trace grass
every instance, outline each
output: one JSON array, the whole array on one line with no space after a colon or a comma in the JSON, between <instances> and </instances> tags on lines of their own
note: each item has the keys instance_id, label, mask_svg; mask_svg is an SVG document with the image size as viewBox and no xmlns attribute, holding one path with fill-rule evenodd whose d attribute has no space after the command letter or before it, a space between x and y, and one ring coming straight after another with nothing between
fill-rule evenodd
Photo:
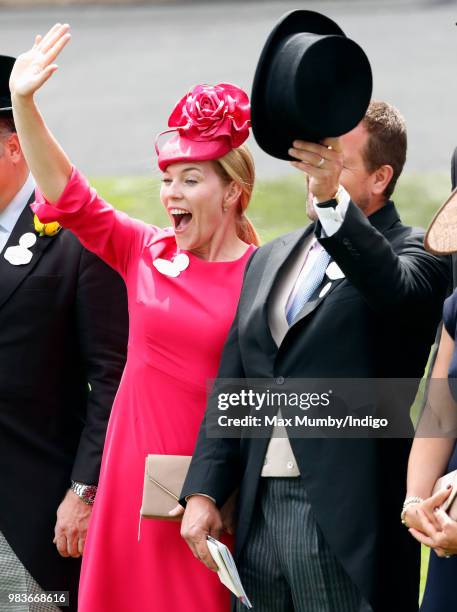
<instances>
[{"instance_id":1,"label":"grass","mask_svg":"<svg viewBox=\"0 0 457 612\"><path fill-rule=\"evenodd\" d=\"M249 215L264 243L277 236L307 224L304 206L305 194L303 177L299 174L288 177L269 181L259 181L256 185L252 201L249 208ZM160 182L152 177L124 177L110 178L96 178L92 182L102 196L116 207L125 211L131 215L156 225L163 226L170 225L159 199ZM444 173L429 173L415 174L411 173L401 177L396 190L394 200L404 223L415 226L427 227L437 209L448 196L450 189L450 183L448 175ZM421 578L421 597L424 589L429 556L429 551L423 546L422 551Z\"/></svg>"},{"instance_id":2,"label":"grass","mask_svg":"<svg viewBox=\"0 0 457 612\"><path fill-rule=\"evenodd\" d=\"M423 592L425 587L428 565L429 561L430 549L422 545L421 550L421 564L420 587L420 603L422 600Z\"/></svg>"}]
</instances>

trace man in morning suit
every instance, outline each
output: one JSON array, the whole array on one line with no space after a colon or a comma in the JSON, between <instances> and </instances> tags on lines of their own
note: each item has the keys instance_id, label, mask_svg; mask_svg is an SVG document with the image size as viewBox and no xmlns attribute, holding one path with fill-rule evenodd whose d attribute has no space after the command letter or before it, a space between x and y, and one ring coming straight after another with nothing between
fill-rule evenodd
<instances>
[{"instance_id":1,"label":"man in morning suit","mask_svg":"<svg viewBox=\"0 0 457 612\"><path fill-rule=\"evenodd\" d=\"M255 251L248 265L238 309L223 354L217 378L266 378L275 381L278 391L287 378L422 378L439 319L449 277L449 263L424 251L422 230L404 226L390 197L406 160L406 127L398 111L387 103L372 101L361 124L339 139L327 139L323 145L297 141L290 152L297 161L293 164L308 175L307 211L312 224L277 239ZM273 436L269 439L219 439L207 437L203 423L180 503L187 506L181 531L197 557L213 568L205 542L208 532L217 537L221 530L220 507L235 488L240 488L236 549L241 578L253 606L263 612L377 612L418 610L419 550L400 521L410 439L304 439ZM334 261L342 274L330 284L324 270ZM218 407L210 397L207 414ZM408 416L409 404L402 407Z\"/></svg>"},{"instance_id":2,"label":"man in morning suit","mask_svg":"<svg viewBox=\"0 0 457 612\"><path fill-rule=\"evenodd\" d=\"M107 422L125 361L128 323L125 289L117 274L84 248L68 230L37 226L30 205L34 200L34 181L24 159L13 121L8 83L14 59L0 55L0 476L0 610L45 612L59 610L59 598L43 597L43 591L69 591L69 606L62 609L76 611L80 560L97 485Z\"/></svg>"}]
</instances>

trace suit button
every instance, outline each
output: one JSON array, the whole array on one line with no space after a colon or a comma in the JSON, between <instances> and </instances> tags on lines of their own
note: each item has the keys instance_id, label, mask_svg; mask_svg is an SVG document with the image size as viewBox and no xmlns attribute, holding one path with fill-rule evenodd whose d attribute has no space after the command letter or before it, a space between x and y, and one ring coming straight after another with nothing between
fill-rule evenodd
<instances>
[{"instance_id":1,"label":"suit button","mask_svg":"<svg viewBox=\"0 0 457 612\"><path fill-rule=\"evenodd\" d=\"M344 238L342 241L344 245L349 246L347 247L351 246L351 242L348 238Z\"/></svg>"},{"instance_id":2,"label":"suit button","mask_svg":"<svg viewBox=\"0 0 457 612\"><path fill-rule=\"evenodd\" d=\"M280 376L276 378L276 384L280 385L284 384L285 379L283 378L285 377Z\"/></svg>"}]
</instances>

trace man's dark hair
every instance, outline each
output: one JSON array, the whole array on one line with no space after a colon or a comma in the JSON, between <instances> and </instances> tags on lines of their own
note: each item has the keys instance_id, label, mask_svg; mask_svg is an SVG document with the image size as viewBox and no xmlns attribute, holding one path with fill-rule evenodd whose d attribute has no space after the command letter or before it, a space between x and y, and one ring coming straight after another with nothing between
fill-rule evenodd
<instances>
[{"instance_id":1,"label":"man's dark hair","mask_svg":"<svg viewBox=\"0 0 457 612\"><path fill-rule=\"evenodd\" d=\"M393 169L393 176L384 191L384 195L388 200L393 192L406 160L407 142L407 137L405 120L396 108L385 102L372 99L362 123L368 133L368 139L362 155L366 169L370 174L383 165L390 165Z\"/></svg>"},{"instance_id":2,"label":"man's dark hair","mask_svg":"<svg viewBox=\"0 0 457 612\"><path fill-rule=\"evenodd\" d=\"M0 113L0 137L5 137L3 136L9 135L16 132L16 128L15 124L14 119L11 113Z\"/></svg>"}]
</instances>

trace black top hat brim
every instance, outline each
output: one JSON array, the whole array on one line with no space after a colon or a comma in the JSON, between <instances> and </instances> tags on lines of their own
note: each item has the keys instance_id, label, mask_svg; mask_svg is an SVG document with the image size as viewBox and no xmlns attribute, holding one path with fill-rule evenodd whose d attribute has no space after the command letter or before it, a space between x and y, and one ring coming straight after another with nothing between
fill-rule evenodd
<instances>
[{"instance_id":1,"label":"black top hat brim","mask_svg":"<svg viewBox=\"0 0 457 612\"><path fill-rule=\"evenodd\" d=\"M12 113L12 105L9 84L10 75L15 62L15 58L10 56L0 55L0 113Z\"/></svg>"},{"instance_id":2,"label":"black top hat brim","mask_svg":"<svg viewBox=\"0 0 457 612\"><path fill-rule=\"evenodd\" d=\"M368 59L361 48L353 41L347 38L341 28L329 18L314 11L294 10L282 17L270 34L264 46L257 65L251 95L251 120L253 133L259 146L270 155L285 160L291 159L287 152L294 139L317 141L329 136L339 136L353 129L363 117L370 101L372 89L372 76ZM297 86L293 81L293 72L299 60L304 59L304 53L297 59L290 47L286 50L290 55L278 70L278 65L285 41L294 39L293 34L314 34L327 39L333 55L344 55L350 62L354 62L354 71L358 73L347 80L352 82L339 91L334 100L326 99L327 104L322 104L322 100L313 105L312 100L317 98L316 92L329 90L329 81L337 75L342 79L341 66L337 66L328 74L327 83L321 74L314 82L313 67L320 57L325 57L326 51L324 45L313 44L312 54L308 51L310 71L309 104L300 104L299 108L293 99ZM272 98L283 95L286 103L279 114L273 106ZM300 47L294 46L300 55ZM328 121L329 112L333 120ZM291 91L290 96L284 92Z\"/></svg>"}]
</instances>

